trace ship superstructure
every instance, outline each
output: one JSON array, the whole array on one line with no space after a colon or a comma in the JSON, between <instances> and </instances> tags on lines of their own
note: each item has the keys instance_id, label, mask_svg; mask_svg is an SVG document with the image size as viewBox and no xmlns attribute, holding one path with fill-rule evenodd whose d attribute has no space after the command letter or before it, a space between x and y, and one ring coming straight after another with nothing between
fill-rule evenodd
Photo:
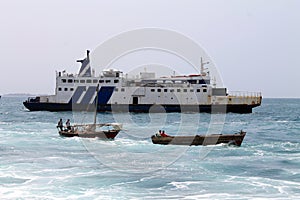
<instances>
[{"instance_id":1,"label":"ship superstructure","mask_svg":"<svg viewBox=\"0 0 300 200\"><path fill-rule=\"evenodd\" d=\"M260 105L262 98L261 93L257 92L244 92L228 93L226 88L216 87L209 74L201 70L200 74L164 77L157 78L154 72L140 72L139 76L134 78L130 78L120 70L112 69L103 70L101 74L97 76L91 69L89 59L89 51L86 58L78 61L82 63L81 67L78 74L71 74L64 72L57 72L56 77L56 87L54 95L32 97L23 103L25 107L32 111L38 111L42 110L51 111L70 111L77 107L94 104L97 96L95 92L98 84L100 85L100 89L98 93L98 111L103 112L200 112L217 113L222 112L251 113L253 108Z\"/></svg>"}]
</instances>

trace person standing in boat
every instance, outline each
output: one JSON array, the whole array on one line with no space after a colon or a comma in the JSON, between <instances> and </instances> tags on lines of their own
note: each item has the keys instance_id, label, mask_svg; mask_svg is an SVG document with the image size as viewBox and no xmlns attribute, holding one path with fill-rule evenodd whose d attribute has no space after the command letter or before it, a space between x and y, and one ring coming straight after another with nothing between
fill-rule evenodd
<instances>
[{"instance_id":1,"label":"person standing in boat","mask_svg":"<svg viewBox=\"0 0 300 200\"><path fill-rule=\"evenodd\" d=\"M62 132L63 128L63 122L61 118L58 122L57 128L59 128Z\"/></svg>"},{"instance_id":2,"label":"person standing in boat","mask_svg":"<svg viewBox=\"0 0 300 200\"><path fill-rule=\"evenodd\" d=\"M70 119L67 119L66 124L67 130L71 130L71 128Z\"/></svg>"}]
</instances>

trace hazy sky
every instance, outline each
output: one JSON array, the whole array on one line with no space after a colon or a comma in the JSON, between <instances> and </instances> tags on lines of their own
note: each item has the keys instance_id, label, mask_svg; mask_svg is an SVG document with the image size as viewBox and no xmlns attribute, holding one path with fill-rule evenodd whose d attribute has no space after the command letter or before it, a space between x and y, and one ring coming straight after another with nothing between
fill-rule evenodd
<instances>
[{"instance_id":1,"label":"hazy sky","mask_svg":"<svg viewBox=\"0 0 300 200\"><path fill-rule=\"evenodd\" d=\"M1 70L0 77L0 94L13 93L30 93L53 94L55 87L55 71L65 69L70 72L78 72L80 66L76 63L77 59L84 58L86 49L93 50L100 44L111 37L122 32L138 28L151 27L173 30L190 37L204 48L217 67L222 77L224 85L233 91L239 90L248 91L261 91L264 97L300 97L300 0L184 0L180 1L172 0L131 0L121 1L111 0L107 1L93 0L53 0L49 1L31 0L0 0L0 22L1 26L0 39Z\"/></svg>"}]
</instances>

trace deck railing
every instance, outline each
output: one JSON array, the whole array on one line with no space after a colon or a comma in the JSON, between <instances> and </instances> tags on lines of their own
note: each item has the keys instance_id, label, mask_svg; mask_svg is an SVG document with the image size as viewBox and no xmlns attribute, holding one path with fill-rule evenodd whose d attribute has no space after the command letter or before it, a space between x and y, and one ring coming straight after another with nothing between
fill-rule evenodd
<instances>
[{"instance_id":1,"label":"deck railing","mask_svg":"<svg viewBox=\"0 0 300 200\"><path fill-rule=\"evenodd\" d=\"M230 91L228 94L228 96L237 97L260 97L262 96L261 92L256 92L240 91Z\"/></svg>"}]
</instances>

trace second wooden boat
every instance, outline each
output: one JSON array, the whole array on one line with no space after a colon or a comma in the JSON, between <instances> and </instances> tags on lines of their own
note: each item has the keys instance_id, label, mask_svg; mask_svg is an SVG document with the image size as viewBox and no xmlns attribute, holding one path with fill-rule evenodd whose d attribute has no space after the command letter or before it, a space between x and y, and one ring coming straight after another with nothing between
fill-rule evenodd
<instances>
[{"instance_id":1,"label":"second wooden boat","mask_svg":"<svg viewBox=\"0 0 300 200\"><path fill-rule=\"evenodd\" d=\"M154 135L151 137L153 144L169 145L167 144L174 145L214 145L224 143L231 145L241 146L243 140L247 132L241 131L239 133L233 134L217 134L205 135L185 136L165 136L165 137L157 135Z\"/></svg>"}]
</instances>

